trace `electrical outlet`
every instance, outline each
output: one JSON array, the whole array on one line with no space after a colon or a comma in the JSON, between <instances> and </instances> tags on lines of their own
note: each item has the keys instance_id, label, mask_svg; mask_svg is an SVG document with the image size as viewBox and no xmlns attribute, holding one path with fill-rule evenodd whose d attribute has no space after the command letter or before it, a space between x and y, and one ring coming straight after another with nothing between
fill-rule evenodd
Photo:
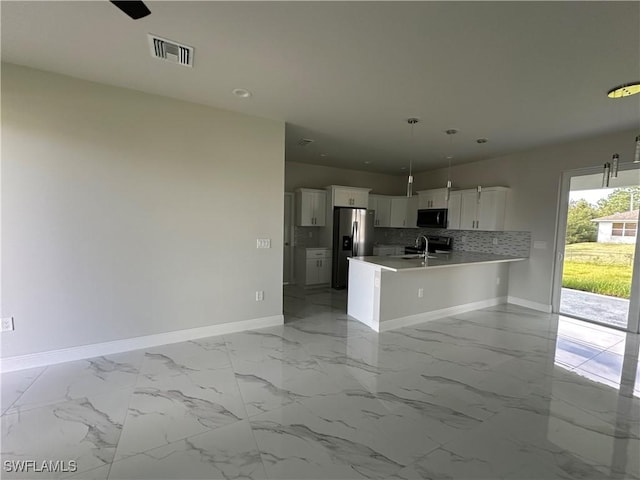
<instances>
[{"instance_id":1,"label":"electrical outlet","mask_svg":"<svg viewBox=\"0 0 640 480\"><path fill-rule=\"evenodd\" d=\"M264 291L256 291L256 296L255 294L256 301L263 301L264 299Z\"/></svg>"},{"instance_id":2,"label":"electrical outlet","mask_svg":"<svg viewBox=\"0 0 640 480\"><path fill-rule=\"evenodd\" d=\"M467 236L462 236L462 242L465 243L467 242Z\"/></svg>"},{"instance_id":3,"label":"electrical outlet","mask_svg":"<svg viewBox=\"0 0 640 480\"><path fill-rule=\"evenodd\" d=\"M424 293L424 289L423 288L419 288L417 293L418 297L419 298L423 298Z\"/></svg>"},{"instance_id":4,"label":"electrical outlet","mask_svg":"<svg viewBox=\"0 0 640 480\"><path fill-rule=\"evenodd\" d=\"M534 241L533 244L533 248L536 249L547 249L547 242L545 241Z\"/></svg>"},{"instance_id":5,"label":"electrical outlet","mask_svg":"<svg viewBox=\"0 0 640 480\"><path fill-rule=\"evenodd\" d=\"M1 319L1 331L13 331L14 329L14 322L13 317L7 317Z\"/></svg>"},{"instance_id":6,"label":"electrical outlet","mask_svg":"<svg viewBox=\"0 0 640 480\"><path fill-rule=\"evenodd\" d=\"M496 285L500 285L501 281L501 279L502 278L498 277L496 279Z\"/></svg>"},{"instance_id":7,"label":"electrical outlet","mask_svg":"<svg viewBox=\"0 0 640 480\"><path fill-rule=\"evenodd\" d=\"M492 241L493 245L498 245L498 238L494 237Z\"/></svg>"},{"instance_id":8,"label":"electrical outlet","mask_svg":"<svg viewBox=\"0 0 640 480\"><path fill-rule=\"evenodd\" d=\"M260 249L266 249L271 248L271 240L267 238L268 239L262 238L258 238L257 241L257 248Z\"/></svg>"}]
</instances>

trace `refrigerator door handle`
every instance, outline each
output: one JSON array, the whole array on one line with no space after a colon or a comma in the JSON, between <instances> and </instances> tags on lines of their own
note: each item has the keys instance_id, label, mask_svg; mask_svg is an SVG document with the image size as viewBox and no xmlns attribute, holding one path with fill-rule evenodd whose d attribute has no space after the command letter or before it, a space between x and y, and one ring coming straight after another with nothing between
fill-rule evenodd
<instances>
[{"instance_id":1,"label":"refrigerator door handle","mask_svg":"<svg viewBox=\"0 0 640 480\"><path fill-rule=\"evenodd\" d=\"M358 233L358 222L354 220L352 228L352 256L357 256L358 254L357 241Z\"/></svg>"}]
</instances>

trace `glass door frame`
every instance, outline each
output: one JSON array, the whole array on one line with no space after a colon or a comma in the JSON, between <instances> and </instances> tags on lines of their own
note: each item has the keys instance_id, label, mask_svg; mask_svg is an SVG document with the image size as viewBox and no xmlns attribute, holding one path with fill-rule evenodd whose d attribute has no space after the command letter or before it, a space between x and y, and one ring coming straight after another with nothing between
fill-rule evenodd
<instances>
[{"instance_id":1,"label":"glass door frame","mask_svg":"<svg viewBox=\"0 0 640 480\"><path fill-rule=\"evenodd\" d=\"M566 236L571 178L578 176L590 175L603 173L603 167L587 167L563 172L561 176L558 201L557 220L553 272L552 299L552 312L558 314L560 306ZM631 293L627 324L627 328L622 330L632 333L640 333L640 251L639 230L636 236L636 240L631 288ZM629 163L619 165L619 171L638 169L640 172L640 165ZM612 328L620 328L595 320L583 318L578 319Z\"/></svg>"}]
</instances>

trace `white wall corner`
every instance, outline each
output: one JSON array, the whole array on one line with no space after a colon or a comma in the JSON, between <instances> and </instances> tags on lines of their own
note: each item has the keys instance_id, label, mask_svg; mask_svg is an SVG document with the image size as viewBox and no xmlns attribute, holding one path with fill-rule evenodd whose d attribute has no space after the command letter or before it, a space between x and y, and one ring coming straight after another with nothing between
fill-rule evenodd
<instances>
[{"instance_id":1,"label":"white wall corner","mask_svg":"<svg viewBox=\"0 0 640 480\"><path fill-rule=\"evenodd\" d=\"M545 304L524 299L518 297L508 296L507 299L507 303L516 305L528 308L546 313L552 313L552 306L549 304Z\"/></svg>"},{"instance_id":2,"label":"white wall corner","mask_svg":"<svg viewBox=\"0 0 640 480\"><path fill-rule=\"evenodd\" d=\"M0 359L0 372L4 373L14 371L57 364L72 361L108 355L197 339L275 326L284 324L284 315L276 315L240 321L208 326L150 335L120 340L80 346L25 355L4 358Z\"/></svg>"}]
</instances>

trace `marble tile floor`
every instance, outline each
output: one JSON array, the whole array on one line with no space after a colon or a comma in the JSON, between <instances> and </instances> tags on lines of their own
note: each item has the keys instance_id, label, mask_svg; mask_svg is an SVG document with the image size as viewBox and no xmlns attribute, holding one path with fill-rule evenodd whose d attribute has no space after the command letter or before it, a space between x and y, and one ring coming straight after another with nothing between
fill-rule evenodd
<instances>
[{"instance_id":1,"label":"marble tile floor","mask_svg":"<svg viewBox=\"0 0 640 480\"><path fill-rule=\"evenodd\" d=\"M502 305L379 334L345 316L345 293L322 289L306 291L289 286L285 290L285 325L1 375L1 435L2 478L165 479L448 479L640 479L640 385L637 336L511 305ZM30 463L28 473L12 471L31 459L41 474ZM42 467L57 460L62 462L55 473Z\"/></svg>"}]
</instances>

